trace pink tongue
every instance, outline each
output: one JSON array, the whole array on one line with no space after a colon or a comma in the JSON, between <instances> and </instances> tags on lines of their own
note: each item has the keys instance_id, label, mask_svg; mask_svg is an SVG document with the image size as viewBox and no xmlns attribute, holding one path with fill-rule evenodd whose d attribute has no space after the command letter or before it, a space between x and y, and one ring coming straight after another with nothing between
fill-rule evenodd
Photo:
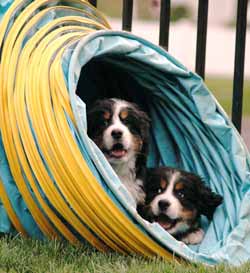
<instances>
[{"instance_id":1,"label":"pink tongue","mask_svg":"<svg viewBox=\"0 0 250 273\"><path fill-rule=\"evenodd\" d=\"M126 151L124 150L113 150L112 152L111 150L111 155L115 157L121 157L125 155Z\"/></svg>"},{"instance_id":2,"label":"pink tongue","mask_svg":"<svg viewBox=\"0 0 250 273\"><path fill-rule=\"evenodd\" d=\"M169 229L172 225L173 224L169 223L158 221L159 224L165 229Z\"/></svg>"}]
</instances>

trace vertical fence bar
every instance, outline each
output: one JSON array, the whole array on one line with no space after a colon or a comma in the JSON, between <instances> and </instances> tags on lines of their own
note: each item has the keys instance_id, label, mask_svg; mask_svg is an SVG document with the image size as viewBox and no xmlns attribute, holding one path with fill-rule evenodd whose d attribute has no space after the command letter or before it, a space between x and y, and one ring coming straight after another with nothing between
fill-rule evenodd
<instances>
[{"instance_id":1,"label":"vertical fence bar","mask_svg":"<svg viewBox=\"0 0 250 273\"><path fill-rule=\"evenodd\" d=\"M171 5L171 1L169 0L161 0L160 17L160 26L159 41L159 45L163 47L166 50L168 50L169 44L169 31L170 23Z\"/></svg>"},{"instance_id":2,"label":"vertical fence bar","mask_svg":"<svg viewBox=\"0 0 250 273\"><path fill-rule=\"evenodd\" d=\"M196 52L196 63L195 70L204 80L205 76L205 69L206 49L207 31L208 11L208 0L199 0L198 13L197 31Z\"/></svg>"},{"instance_id":3,"label":"vertical fence bar","mask_svg":"<svg viewBox=\"0 0 250 273\"><path fill-rule=\"evenodd\" d=\"M97 7L97 0L89 0L89 1L93 6Z\"/></svg>"},{"instance_id":4,"label":"vertical fence bar","mask_svg":"<svg viewBox=\"0 0 250 273\"><path fill-rule=\"evenodd\" d=\"M123 4L122 21L122 29L127 31L131 31L132 27L132 22L133 6L133 0L123 0Z\"/></svg>"},{"instance_id":5,"label":"vertical fence bar","mask_svg":"<svg viewBox=\"0 0 250 273\"><path fill-rule=\"evenodd\" d=\"M234 70L233 93L232 118L232 121L238 130L241 133L242 111L243 92L244 80L244 70L245 50L246 36L247 14L247 10L248 0L238 0L237 15L236 32L235 47L235 57Z\"/></svg>"}]
</instances>

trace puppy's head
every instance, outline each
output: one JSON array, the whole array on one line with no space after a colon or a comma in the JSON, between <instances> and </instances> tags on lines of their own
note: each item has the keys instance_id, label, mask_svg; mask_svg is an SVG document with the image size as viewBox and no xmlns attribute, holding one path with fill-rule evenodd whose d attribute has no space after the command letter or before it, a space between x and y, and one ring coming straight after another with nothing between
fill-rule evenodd
<instances>
[{"instance_id":1,"label":"puppy's head","mask_svg":"<svg viewBox=\"0 0 250 273\"><path fill-rule=\"evenodd\" d=\"M145 165L146 159L148 142L149 126L149 118L144 112L139 109L137 105L126 101L112 98L112 99L99 100L87 111L88 134L102 151L112 165L117 165L126 163L133 158L139 158Z\"/></svg>"},{"instance_id":2,"label":"puppy's head","mask_svg":"<svg viewBox=\"0 0 250 273\"><path fill-rule=\"evenodd\" d=\"M198 217L202 214L206 216L210 219L212 218L215 208L223 202L221 196L212 192L209 188L205 186L200 177L194 174L173 168L162 167L160 168L150 169L146 183L146 218L152 221L156 221L172 234L175 234L179 232L183 232L190 227L193 223L197 222Z\"/></svg>"}]
</instances>

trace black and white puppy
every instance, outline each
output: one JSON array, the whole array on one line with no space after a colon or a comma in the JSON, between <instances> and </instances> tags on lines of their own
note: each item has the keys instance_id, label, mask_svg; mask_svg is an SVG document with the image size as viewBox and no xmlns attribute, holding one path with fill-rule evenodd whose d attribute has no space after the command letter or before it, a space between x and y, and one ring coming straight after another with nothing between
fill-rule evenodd
<instances>
[{"instance_id":1,"label":"black and white puppy","mask_svg":"<svg viewBox=\"0 0 250 273\"><path fill-rule=\"evenodd\" d=\"M146 219L151 222L157 222L167 231L177 239L189 244L197 244L201 242L204 236L204 232L200 227L199 219L201 214L207 216L210 221L216 208L222 203L222 196L212 192L210 188L206 187L200 177L192 173L177 169L168 167L161 167L156 168L148 169L148 173L145 187L146 195L145 206L140 207L139 213Z\"/></svg>"},{"instance_id":2,"label":"black and white puppy","mask_svg":"<svg viewBox=\"0 0 250 273\"><path fill-rule=\"evenodd\" d=\"M94 104L87 112L88 133L89 137L93 140L102 151L118 176L132 195L137 204L144 204L145 194L143 187L146 171L146 162L148 150L149 119L146 113L140 110L136 104L119 99L111 98L111 99L98 100Z\"/></svg>"}]
</instances>

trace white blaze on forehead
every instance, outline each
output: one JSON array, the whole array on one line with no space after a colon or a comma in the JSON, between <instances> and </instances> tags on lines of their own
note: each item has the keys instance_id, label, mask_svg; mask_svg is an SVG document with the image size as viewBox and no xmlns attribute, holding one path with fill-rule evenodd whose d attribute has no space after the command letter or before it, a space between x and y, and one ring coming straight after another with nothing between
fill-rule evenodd
<instances>
[{"instance_id":1,"label":"white blaze on forehead","mask_svg":"<svg viewBox=\"0 0 250 273\"><path fill-rule=\"evenodd\" d=\"M114 125L115 123L119 124L122 124L120 120L120 117L119 117L121 110L127 107L128 107L128 102L121 100L114 99L113 101L115 102L114 106L113 107L113 115L112 120Z\"/></svg>"},{"instance_id":2,"label":"white blaze on forehead","mask_svg":"<svg viewBox=\"0 0 250 273\"><path fill-rule=\"evenodd\" d=\"M180 172L174 172L170 178L170 180L166 189L164 192L158 195L152 200L151 204L151 208L154 215L158 215L161 213L163 213L168 216L172 219L175 219L179 217L182 210L182 206L179 200L175 197L174 192L174 187L176 182L180 176ZM161 200L169 202L169 206L166 210L165 212L160 211L159 206L159 201L161 201Z\"/></svg>"},{"instance_id":3,"label":"white blaze on forehead","mask_svg":"<svg viewBox=\"0 0 250 273\"><path fill-rule=\"evenodd\" d=\"M129 106L129 105L126 101L114 99L113 101L115 102L113 106L113 110L112 121L111 125L104 131L103 136L103 141L104 145L107 149L111 149L112 148L114 144L114 140L112 136L112 131L117 130L121 131L122 133L121 143L122 143L125 149L128 149L132 147L132 143L133 137L127 126L126 126L121 122L120 118L120 114L121 110Z\"/></svg>"}]
</instances>

